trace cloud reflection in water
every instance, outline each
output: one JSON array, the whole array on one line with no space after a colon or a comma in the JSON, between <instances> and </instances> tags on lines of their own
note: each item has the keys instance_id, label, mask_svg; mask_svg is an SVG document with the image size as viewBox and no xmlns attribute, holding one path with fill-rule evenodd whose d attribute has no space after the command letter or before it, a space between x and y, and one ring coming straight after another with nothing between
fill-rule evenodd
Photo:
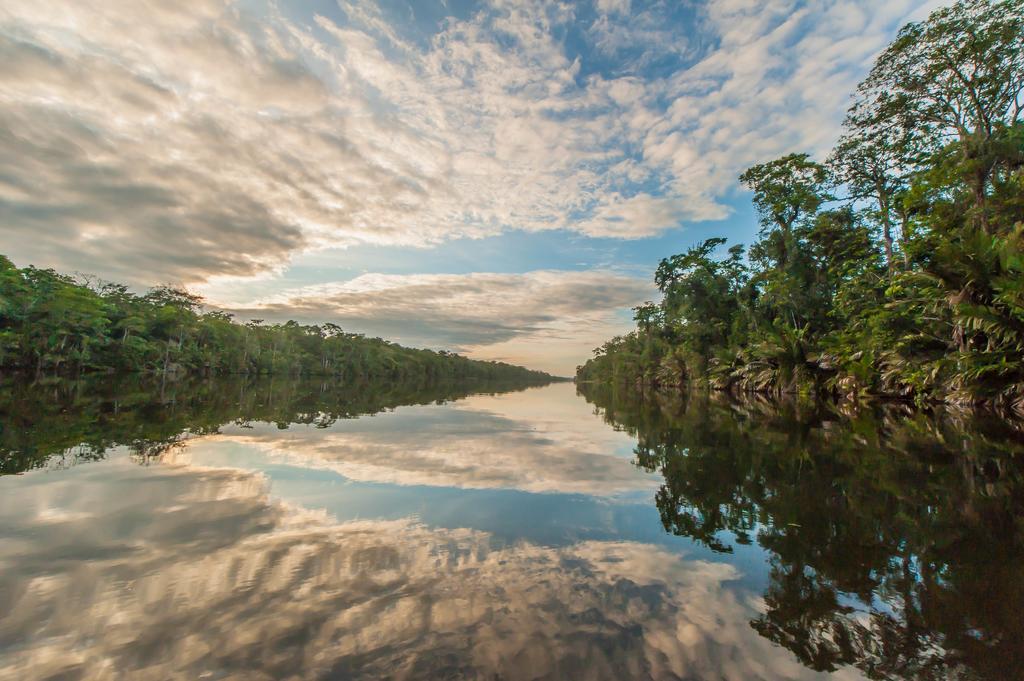
<instances>
[{"instance_id":1,"label":"cloud reflection in water","mask_svg":"<svg viewBox=\"0 0 1024 681\"><path fill-rule=\"evenodd\" d=\"M262 453L272 461L310 468L329 469L354 481L476 489L513 489L530 492L581 494L608 497L637 493L647 502L662 479L657 475L643 472L631 464L633 439L594 420L589 405L573 397L574 385L566 383L501 395L479 395L440 407L402 407L394 413L382 413L373 417L334 422L329 429L292 425L285 432L269 424L254 424L252 428L228 427L216 438L197 441L175 455L178 462L210 462L229 443Z\"/></svg>"},{"instance_id":2,"label":"cloud reflection in water","mask_svg":"<svg viewBox=\"0 0 1024 681\"><path fill-rule=\"evenodd\" d=\"M132 465L122 460L64 471L59 478L43 473L26 475L0 493L0 514L7 520L0 532L0 641L0 679L40 679L63 673L80 679L261 678L478 678L543 679L704 678L751 679L803 678L810 672L756 634L747 623L758 605L729 584L738 574L730 565L685 559L654 546L630 542L585 542L563 548L496 544L488 534L470 529L434 530L411 521L361 521L338 524L325 515L272 501L262 477L234 470Z\"/></svg>"}]
</instances>

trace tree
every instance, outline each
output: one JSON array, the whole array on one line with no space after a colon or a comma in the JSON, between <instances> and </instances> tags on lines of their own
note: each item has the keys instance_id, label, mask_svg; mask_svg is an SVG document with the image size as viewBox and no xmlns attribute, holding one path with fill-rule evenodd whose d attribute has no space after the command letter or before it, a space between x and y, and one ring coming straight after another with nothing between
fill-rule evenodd
<instances>
[{"instance_id":1,"label":"tree","mask_svg":"<svg viewBox=\"0 0 1024 681\"><path fill-rule=\"evenodd\" d=\"M830 198L828 192L828 173L824 166L811 160L808 154L791 154L773 161L753 166L740 175L739 180L753 192L753 202L758 212L763 231L770 235L777 230L780 236L775 249L777 262L780 266L786 263L794 247L794 228L801 220L812 216L823 203Z\"/></svg>"},{"instance_id":2,"label":"tree","mask_svg":"<svg viewBox=\"0 0 1024 681\"><path fill-rule=\"evenodd\" d=\"M881 56L857 92L855 129L877 136L898 127L912 137L917 147L938 149L951 137L957 141L964 162L971 166L970 184L973 190L977 224L988 231L989 223L986 207L986 194L992 169L989 146L1000 129L1018 123L1024 103L1024 9L1017 0L963 0L932 13L925 22L907 24Z\"/></svg>"},{"instance_id":3,"label":"tree","mask_svg":"<svg viewBox=\"0 0 1024 681\"><path fill-rule=\"evenodd\" d=\"M895 270L893 227L893 215L898 213L901 223L903 268L909 268L909 253L906 247L910 237L908 230L908 213L902 206L902 195L908 190L913 163L910 150L911 138L899 128L882 130L856 130L857 122L856 113L852 112L846 123L848 132L842 136L828 159L828 164L836 180L848 188L852 200L871 199L875 204L874 213L881 227L887 268L890 274Z\"/></svg>"},{"instance_id":4,"label":"tree","mask_svg":"<svg viewBox=\"0 0 1024 681\"><path fill-rule=\"evenodd\" d=\"M161 285L142 295L133 294L126 286L67 276L33 267L18 269L6 258L0 255L0 369L7 371L34 371L37 375L83 373L92 370L134 372L227 374L259 372L283 374L336 376L349 380L422 383L426 381L497 379L517 380L526 385L546 382L553 378L546 374L499 362L474 361L455 354L418 350L344 331L334 324L304 325L294 321L267 326L259 318L239 325L227 311L203 310L202 298L183 289Z\"/></svg>"},{"instance_id":5,"label":"tree","mask_svg":"<svg viewBox=\"0 0 1024 681\"><path fill-rule=\"evenodd\" d=\"M712 256L725 242L714 238L660 262L654 281L663 293L660 318L652 309L642 315L643 339L658 338L657 352L638 351L638 334L624 334L579 370L590 379L649 383L669 391L680 388L681 376L733 391L819 393L854 398L868 394L991 406L1024 414L1024 306L1021 284L1024 240L1024 10L1021 2L962 0L902 29L859 88L827 167L797 153L749 168L739 178L752 192L762 234L749 250L749 262ZM832 184L846 189L843 204L833 207Z\"/></svg>"}]
</instances>

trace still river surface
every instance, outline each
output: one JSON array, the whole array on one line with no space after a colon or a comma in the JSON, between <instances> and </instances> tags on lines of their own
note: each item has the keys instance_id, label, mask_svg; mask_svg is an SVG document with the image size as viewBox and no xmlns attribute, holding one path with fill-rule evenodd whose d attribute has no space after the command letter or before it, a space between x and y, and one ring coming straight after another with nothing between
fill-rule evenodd
<instances>
[{"instance_id":1,"label":"still river surface","mask_svg":"<svg viewBox=\"0 0 1024 681\"><path fill-rule=\"evenodd\" d=\"M615 679L1011 679L1024 677L1024 440L1011 423L882 407L844 413L814 405L724 401L707 395L665 400L560 384L501 392L512 386L440 386L358 390L317 381L208 381L149 386L133 381L4 387L0 407L0 571L0 679Z\"/></svg>"}]
</instances>

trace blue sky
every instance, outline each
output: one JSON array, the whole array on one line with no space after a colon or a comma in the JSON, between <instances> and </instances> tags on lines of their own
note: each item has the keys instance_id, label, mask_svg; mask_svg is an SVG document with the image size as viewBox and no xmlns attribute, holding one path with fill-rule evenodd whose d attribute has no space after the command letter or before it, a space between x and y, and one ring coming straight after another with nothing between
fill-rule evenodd
<instances>
[{"instance_id":1,"label":"blue sky","mask_svg":"<svg viewBox=\"0 0 1024 681\"><path fill-rule=\"evenodd\" d=\"M629 328L630 307L655 296L650 276L659 259L714 235L749 244L757 231L754 216L735 176L746 166L797 150L823 157L835 138L852 89L903 22L925 17L935 0L722 0L686 1L596 0L576 3L523 0L412 2L405 0L196 0L192 3L10 0L0 10L0 249L17 263L88 273L141 288L160 283L184 284L245 319L333 321L351 330L569 374L600 341Z\"/></svg>"}]
</instances>

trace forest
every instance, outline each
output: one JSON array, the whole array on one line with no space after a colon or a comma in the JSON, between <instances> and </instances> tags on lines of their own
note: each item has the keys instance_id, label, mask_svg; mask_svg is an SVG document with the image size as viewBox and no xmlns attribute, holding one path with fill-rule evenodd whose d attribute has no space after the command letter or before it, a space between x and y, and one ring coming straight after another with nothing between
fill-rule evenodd
<instances>
[{"instance_id":1,"label":"forest","mask_svg":"<svg viewBox=\"0 0 1024 681\"><path fill-rule=\"evenodd\" d=\"M0 371L37 376L78 376L91 372L142 372L168 374L333 376L350 381L390 380L412 382L458 379L546 382L553 378L547 374L500 362L472 360L450 352L407 348L382 339L344 331L335 324L303 325L293 321L269 325L258 319L239 324L225 311L204 309L202 298L183 289L163 285L137 295L124 285L83 280L33 266L17 269L8 258L0 255Z\"/></svg>"},{"instance_id":2,"label":"forest","mask_svg":"<svg viewBox=\"0 0 1024 681\"><path fill-rule=\"evenodd\" d=\"M736 393L793 393L848 398L879 396L925 402L980 405L1024 414L1024 121L1024 6L1015 1L967 0L933 12L926 20L904 26L857 88L837 143L824 161L798 152L748 168L738 179L750 191L760 224L759 237L748 249L715 237L661 261L654 276L662 300L635 307L636 330L605 342L577 372L578 381L677 391L684 385L700 385Z\"/></svg>"}]
</instances>

